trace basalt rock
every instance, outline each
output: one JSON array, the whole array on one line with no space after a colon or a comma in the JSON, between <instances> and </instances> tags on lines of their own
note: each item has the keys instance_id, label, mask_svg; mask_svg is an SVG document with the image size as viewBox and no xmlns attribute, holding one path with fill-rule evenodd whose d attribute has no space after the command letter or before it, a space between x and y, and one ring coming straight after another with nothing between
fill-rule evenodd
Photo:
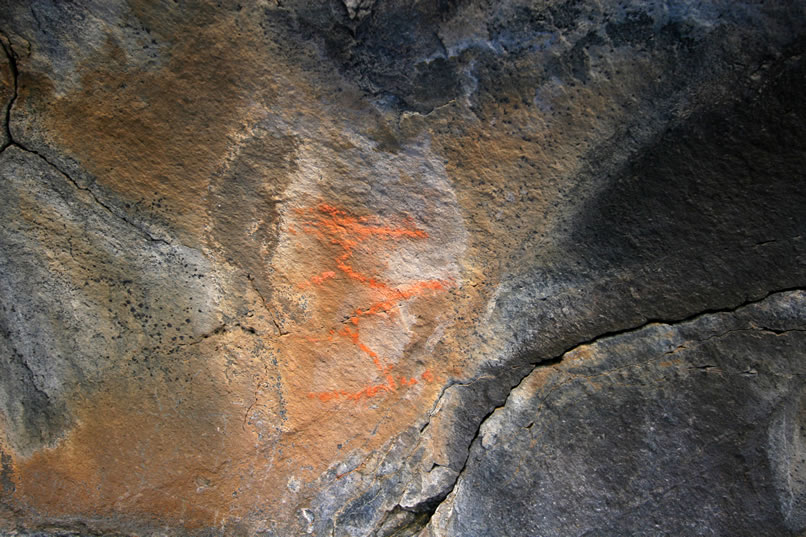
<instances>
[{"instance_id":1,"label":"basalt rock","mask_svg":"<svg viewBox=\"0 0 806 537\"><path fill-rule=\"evenodd\" d=\"M0 0L0 179L0 532L11 535L360 536L800 535L806 528L802 426L806 261L806 99L806 15L800 2L582 2L353 0L313 2L293 0L194 2Z\"/></svg>"}]
</instances>

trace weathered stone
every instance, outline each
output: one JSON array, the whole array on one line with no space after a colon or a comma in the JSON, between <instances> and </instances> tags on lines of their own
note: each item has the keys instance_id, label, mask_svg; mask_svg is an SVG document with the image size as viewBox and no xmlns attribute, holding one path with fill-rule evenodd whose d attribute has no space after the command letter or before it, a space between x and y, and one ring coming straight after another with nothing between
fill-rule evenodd
<instances>
[{"instance_id":1,"label":"weathered stone","mask_svg":"<svg viewBox=\"0 0 806 537\"><path fill-rule=\"evenodd\" d=\"M633 408L659 394L653 385L589 393L569 383L566 406L536 409L526 388L545 375L574 378L574 367L610 371L617 360L603 335L625 331L634 360L652 359L665 348L652 321L667 323L679 339L704 340L718 328L775 314L803 320L799 294L779 294L806 285L806 200L805 12L799 2L705 4L694 2L503 2L379 0L176 2L172 1L0 2L0 109L3 113L0 217L0 531L34 534L229 535L516 535L540 527L564 536L582 527L631 534L656 531L624 512L665 477L694 488L699 470L726 477L722 485L686 499L725 497L707 507L691 504L691 520L717 534L793 534L801 528L799 489L781 477L801 473L795 447L782 442L798 411L798 334L750 333L722 345L758 345L759 371L790 367L754 386L753 398L785 410L744 409L706 429L687 429L682 417L663 430L671 445L706 447L719 426L727 439L777 427L777 444L764 447L773 462L742 482L715 456L676 476L664 451L647 452L656 473L626 490L615 472L592 487L572 456L588 453L594 470L623 455L624 472L640 463L623 450L642 447L640 423L627 422L621 443L603 444L587 432L612 429L629 417L608 408ZM750 378L739 375L719 394L714 373L673 369L681 393L666 396L679 412L696 412L683 394L725 410ZM570 462L555 474L522 443L486 445L500 430L521 436L518 423L530 414L534 430L550 430ZM554 493L519 482L516 500L502 487L492 508L478 503L511 475L553 480ZM570 497L613 504L609 515L582 508L570 519L558 507ZM660 533L687 534L655 500L634 512L657 514ZM654 379L668 370L653 362L629 369L639 379ZM596 355L557 361L569 350L596 339ZM771 493L734 518L731 509L760 495L751 482ZM566 416L591 428L569 432L554 428ZM781 358L784 340L793 354Z\"/></svg>"},{"instance_id":2,"label":"weathered stone","mask_svg":"<svg viewBox=\"0 0 806 537\"><path fill-rule=\"evenodd\" d=\"M806 342L805 292L778 293L759 302L730 312L706 314L680 324L655 324L575 348L554 365L537 367L510 395L505 406L495 411L482 427L466 467L449 499L440 505L425 535L535 535L548 536L591 535L800 535L806 526L804 444L804 385Z\"/></svg>"}]
</instances>

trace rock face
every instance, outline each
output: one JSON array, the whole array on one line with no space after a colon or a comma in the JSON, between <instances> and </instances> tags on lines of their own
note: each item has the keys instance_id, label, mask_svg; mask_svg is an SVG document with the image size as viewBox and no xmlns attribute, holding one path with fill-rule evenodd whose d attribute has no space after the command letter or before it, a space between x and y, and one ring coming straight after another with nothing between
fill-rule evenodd
<instances>
[{"instance_id":1,"label":"rock face","mask_svg":"<svg viewBox=\"0 0 806 537\"><path fill-rule=\"evenodd\" d=\"M799 291L778 294L731 312L708 314L674 325L657 323L575 348L557 364L536 369L510 395L505 405L486 420L458 485L437 511L426 535L705 535L724 532L733 535L788 535L802 530L806 513L803 411L806 331L802 314L806 293Z\"/></svg>"},{"instance_id":2,"label":"rock face","mask_svg":"<svg viewBox=\"0 0 806 537\"><path fill-rule=\"evenodd\" d=\"M801 2L502 2L397 0L190 2L0 0L0 179L0 533L11 535L386 536L801 535L806 529L805 411L806 238L806 12Z\"/></svg>"}]
</instances>

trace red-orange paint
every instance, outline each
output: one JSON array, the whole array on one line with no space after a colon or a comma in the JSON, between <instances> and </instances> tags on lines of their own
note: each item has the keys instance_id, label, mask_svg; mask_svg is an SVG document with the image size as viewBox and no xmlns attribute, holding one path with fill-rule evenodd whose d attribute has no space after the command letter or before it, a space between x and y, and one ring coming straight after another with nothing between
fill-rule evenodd
<instances>
[{"instance_id":1,"label":"red-orange paint","mask_svg":"<svg viewBox=\"0 0 806 537\"><path fill-rule=\"evenodd\" d=\"M333 342L336 337L347 339L372 361L379 375L384 375L385 382L366 386L356 391L337 390L309 394L309 397L325 402L339 399L356 400L394 392L400 387L410 387L419 383L415 377L399 376L399 384L391 374L393 366L384 364L385 360L360 339L361 319L368 316L379 316L391 319L402 302L424 294L444 292L451 286L451 282L436 280L424 280L412 282L401 286L395 286L354 266L354 252L370 241L399 241L424 240L428 238L428 233L418 227L410 216L403 217L399 226L390 226L374 216L355 216L345 209L325 203L319 203L316 207L295 208L294 212L299 220L297 227L302 232L317 239L320 243L337 247L337 252L332 261L332 270L326 270L299 284L298 287L304 290L314 286L323 286L339 281L352 281L367 291L372 298L370 303L363 307L357 308L347 320L350 324L329 332L327 337L310 336L305 339L311 343ZM423 381L432 382L434 378L432 373L427 370L419 376Z\"/></svg>"},{"instance_id":2,"label":"red-orange paint","mask_svg":"<svg viewBox=\"0 0 806 537\"><path fill-rule=\"evenodd\" d=\"M321 285L325 281L336 276L336 273L333 271L326 271L318 275L311 277L307 282L303 282L297 285L302 289L306 289L312 285Z\"/></svg>"}]
</instances>

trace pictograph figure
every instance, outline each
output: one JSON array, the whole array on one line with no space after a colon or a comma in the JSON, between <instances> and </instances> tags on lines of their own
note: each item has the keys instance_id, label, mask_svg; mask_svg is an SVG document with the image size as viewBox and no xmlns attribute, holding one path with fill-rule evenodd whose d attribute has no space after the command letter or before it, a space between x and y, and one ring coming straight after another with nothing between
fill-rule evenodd
<instances>
[{"instance_id":1,"label":"pictograph figure","mask_svg":"<svg viewBox=\"0 0 806 537\"><path fill-rule=\"evenodd\" d=\"M414 386L421 382L431 382L435 378L428 368L416 374L399 369L384 351L371 344L363 334L368 330L387 333L400 327L401 306L415 298L443 293L453 285L451 281L436 279L427 279L404 282L389 282L379 273L385 253L408 241L426 241L429 233L418 227L409 216L393 222L374 216L357 216L346 210L323 202L313 207L298 208L293 211L294 221L287 227L290 234L308 239L298 248L329 253L322 271L311 275L295 284L300 291L314 291L327 302L330 294L340 292L353 307L331 319L331 325L319 332L312 326L304 326L304 339L315 353L326 354L343 359L348 355L347 366L360 368L361 361L375 372L371 376L363 371L364 382L357 390L355 385L320 391L311 391L308 396L324 402L335 400L357 400L369 398Z\"/></svg>"}]
</instances>

